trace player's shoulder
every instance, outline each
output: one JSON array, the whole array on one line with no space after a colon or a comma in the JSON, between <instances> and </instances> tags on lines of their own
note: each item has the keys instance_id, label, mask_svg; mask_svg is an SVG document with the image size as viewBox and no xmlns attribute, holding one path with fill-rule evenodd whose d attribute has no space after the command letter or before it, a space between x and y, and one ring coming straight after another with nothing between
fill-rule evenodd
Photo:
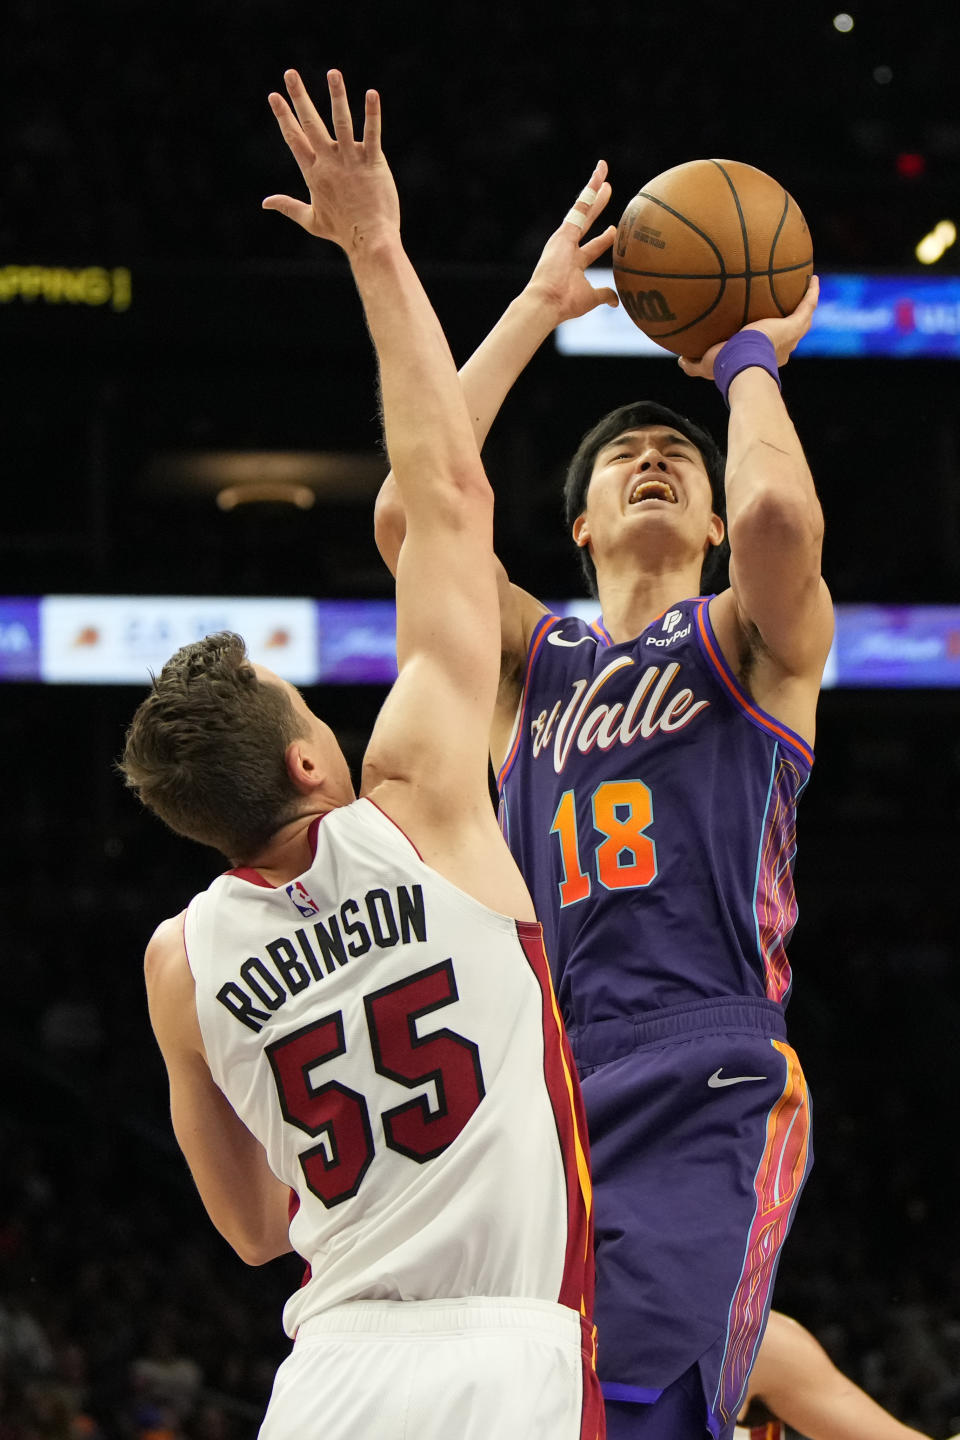
<instances>
[{"instance_id":1,"label":"player's shoulder","mask_svg":"<svg viewBox=\"0 0 960 1440\"><path fill-rule=\"evenodd\" d=\"M187 966L187 957L184 938L184 926L186 909L177 915L165 919L155 929L146 947L144 958L144 971L148 987L154 987L170 979L181 966Z\"/></svg>"},{"instance_id":2,"label":"player's shoulder","mask_svg":"<svg viewBox=\"0 0 960 1440\"><path fill-rule=\"evenodd\" d=\"M195 1002L195 983L189 963L184 936L185 911L158 924L146 948L144 966L149 1014L155 1036L168 1064L177 1056L191 1052L203 1053Z\"/></svg>"}]
</instances>

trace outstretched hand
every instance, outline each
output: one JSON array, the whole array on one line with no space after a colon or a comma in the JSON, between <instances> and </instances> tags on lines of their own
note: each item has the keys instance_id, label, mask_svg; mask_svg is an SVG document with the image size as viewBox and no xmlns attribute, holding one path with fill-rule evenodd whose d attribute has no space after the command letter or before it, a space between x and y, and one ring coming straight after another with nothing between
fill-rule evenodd
<instances>
[{"instance_id":1,"label":"outstretched hand","mask_svg":"<svg viewBox=\"0 0 960 1440\"><path fill-rule=\"evenodd\" d=\"M335 69L327 73L333 128L333 137L318 113L297 71L288 69L283 77L294 109L275 91L267 97L282 133L308 187L310 204L279 193L263 200L262 207L288 216L311 234L337 243L350 255L361 241L369 242L378 231L399 232L400 216L396 186L380 145L381 121L380 100L376 91L366 91L363 135L360 141L355 140L353 120L342 75Z\"/></svg>"},{"instance_id":2,"label":"outstretched hand","mask_svg":"<svg viewBox=\"0 0 960 1440\"><path fill-rule=\"evenodd\" d=\"M611 225L599 235L580 244L583 237L600 215L610 199L611 187L606 178L608 165L601 159L595 168L586 186L561 224L548 240L526 288L557 312L556 324L585 314L603 303L616 308L619 302L616 291L609 287L594 287L584 272L612 246L617 228Z\"/></svg>"},{"instance_id":3,"label":"outstretched hand","mask_svg":"<svg viewBox=\"0 0 960 1440\"><path fill-rule=\"evenodd\" d=\"M799 304L791 314L752 322L742 328L746 330L756 330L768 336L775 348L778 368L783 367L801 339L809 331L819 299L819 277L813 275ZM680 358L679 365L688 376L712 379L714 363L722 347L722 342L707 350L700 359Z\"/></svg>"}]
</instances>

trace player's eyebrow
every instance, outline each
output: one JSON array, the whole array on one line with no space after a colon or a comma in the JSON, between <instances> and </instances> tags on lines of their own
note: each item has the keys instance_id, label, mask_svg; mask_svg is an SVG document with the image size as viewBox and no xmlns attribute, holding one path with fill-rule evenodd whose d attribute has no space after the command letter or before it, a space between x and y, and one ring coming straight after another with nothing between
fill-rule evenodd
<instances>
[{"instance_id":1,"label":"player's eyebrow","mask_svg":"<svg viewBox=\"0 0 960 1440\"><path fill-rule=\"evenodd\" d=\"M627 431L616 437L601 447L599 454L605 454L610 448L626 444L634 446L639 445L641 432L635 431ZM681 445L699 454L698 448L692 441L683 436L669 432L662 437L661 443L668 446Z\"/></svg>"}]
</instances>

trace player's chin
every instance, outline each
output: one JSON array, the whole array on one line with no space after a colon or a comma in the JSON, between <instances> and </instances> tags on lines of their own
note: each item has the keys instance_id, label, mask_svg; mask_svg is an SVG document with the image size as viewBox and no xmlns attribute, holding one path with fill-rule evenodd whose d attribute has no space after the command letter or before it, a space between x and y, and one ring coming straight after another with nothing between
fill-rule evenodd
<instances>
[{"instance_id":1,"label":"player's chin","mask_svg":"<svg viewBox=\"0 0 960 1440\"><path fill-rule=\"evenodd\" d=\"M652 518L660 521L664 521L672 525L676 524L680 513L679 503L675 501L645 500L628 504L627 511L628 517L635 521L640 516L645 523Z\"/></svg>"}]
</instances>

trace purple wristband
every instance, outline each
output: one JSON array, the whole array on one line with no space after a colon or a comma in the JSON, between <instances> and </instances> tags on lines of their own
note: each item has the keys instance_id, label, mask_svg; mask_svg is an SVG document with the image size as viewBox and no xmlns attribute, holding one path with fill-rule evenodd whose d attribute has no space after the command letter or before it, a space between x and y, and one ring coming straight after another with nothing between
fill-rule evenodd
<instances>
[{"instance_id":1,"label":"purple wristband","mask_svg":"<svg viewBox=\"0 0 960 1440\"><path fill-rule=\"evenodd\" d=\"M780 389L780 381L774 345L768 336L757 330L741 330L723 345L714 363L714 380L729 409L728 391L732 380L745 369L752 367L762 368L774 379Z\"/></svg>"}]
</instances>

